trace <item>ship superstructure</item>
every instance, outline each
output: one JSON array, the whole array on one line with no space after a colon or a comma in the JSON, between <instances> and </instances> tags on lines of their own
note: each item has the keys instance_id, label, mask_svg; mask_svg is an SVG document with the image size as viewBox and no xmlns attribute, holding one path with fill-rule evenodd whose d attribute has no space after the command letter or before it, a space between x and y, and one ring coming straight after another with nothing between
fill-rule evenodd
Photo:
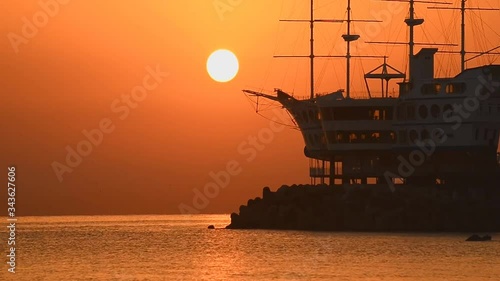
<instances>
[{"instance_id":1,"label":"ship superstructure","mask_svg":"<svg viewBox=\"0 0 500 281\"><path fill-rule=\"evenodd\" d=\"M312 30L316 21L311 10L311 88L310 99L300 100L280 89L276 89L274 95L248 90L243 90L248 95L266 98L278 102L290 113L301 132L305 143L304 154L311 159L310 175L312 180L331 184L417 184L444 184L457 182L487 180L490 175L499 172L498 148L500 124L500 65L488 65L464 69L465 52L462 44L462 71L454 77L436 78L434 74L434 58L438 48L424 47L414 54L414 27L425 21L414 17L414 0L409 1L409 17L404 21L409 29L409 73L403 73L384 62L381 66L365 74L365 79L381 79L382 94L375 98L367 88L369 98L353 98L350 93L350 44L360 37L350 32L350 0L347 6L347 33L342 36L347 45L346 61L347 69L347 88L323 95L315 95L313 85L314 38ZM399 91L395 94L388 94L388 83L392 78L399 82Z\"/></svg>"}]
</instances>

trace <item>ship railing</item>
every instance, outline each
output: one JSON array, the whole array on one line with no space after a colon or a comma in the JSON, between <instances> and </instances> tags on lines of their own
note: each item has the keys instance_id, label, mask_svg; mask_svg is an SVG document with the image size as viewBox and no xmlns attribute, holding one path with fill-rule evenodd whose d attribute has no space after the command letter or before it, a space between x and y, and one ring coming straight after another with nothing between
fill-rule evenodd
<instances>
[{"instance_id":1,"label":"ship railing","mask_svg":"<svg viewBox=\"0 0 500 281\"><path fill-rule=\"evenodd\" d=\"M397 93L391 94L390 93L388 97L382 97L382 92L371 92L372 96L368 96L368 93L364 92L357 93L355 92L353 93L352 93L350 97L351 99L360 100L365 100L373 98L397 98L398 94ZM292 94L292 97L296 99L297 100L311 100L310 96L296 96ZM315 94L315 97L318 97L325 96L333 93L331 92L321 92Z\"/></svg>"}]
</instances>

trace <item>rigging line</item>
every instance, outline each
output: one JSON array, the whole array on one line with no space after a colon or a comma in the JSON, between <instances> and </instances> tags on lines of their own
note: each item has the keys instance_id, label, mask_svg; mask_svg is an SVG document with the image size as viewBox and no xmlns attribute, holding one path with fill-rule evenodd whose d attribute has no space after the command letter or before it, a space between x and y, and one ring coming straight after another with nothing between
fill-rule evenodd
<instances>
[{"instance_id":1,"label":"rigging line","mask_svg":"<svg viewBox=\"0 0 500 281\"><path fill-rule=\"evenodd\" d=\"M477 16L475 12L476 11L472 11L470 18L469 16L469 21L473 30L473 34L479 33L481 31L480 22L481 19L478 15L477 19L472 17L476 17ZM482 48L480 40L483 39L478 37L479 38L475 38L474 42L475 46L478 50L481 50Z\"/></svg>"},{"instance_id":2,"label":"rigging line","mask_svg":"<svg viewBox=\"0 0 500 281\"><path fill-rule=\"evenodd\" d=\"M385 34L391 34L392 32L393 27L394 25L389 23L388 21L387 25L389 26L386 26L387 30L386 32L388 32ZM387 53L388 47L389 49L389 44L384 47L385 48L384 53ZM391 22L393 19L393 17L391 17Z\"/></svg>"},{"instance_id":3,"label":"rigging line","mask_svg":"<svg viewBox=\"0 0 500 281\"><path fill-rule=\"evenodd\" d=\"M341 25L338 26L337 35L337 41L339 41L341 37L343 26ZM337 85L342 85L341 79L339 78L339 74L336 70L336 68L333 68L334 70L335 76L337 80ZM337 42L337 44L333 44L329 55L332 55L334 51L335 48L337 48L338 44L342 44ZM332 67L334 66L335 62L334 60L328 60L332 65Z\"/></svg>"},{"instance_id":4,"label":"rigging line","mask_svg":"<svg viewBox=\"0 0 500 281\"><path fill-rule=\"evenodd\" d=\"M299 75L300 63L301 63L300 61L296 61L296 68L294 80L293 91L294 91L294 93L297 88L297 84ZM300 42L305 42L306 32L306 27L304 26L302 30L302 37L300 40ZM298 44L299 40L297 38L296 43L297 46ZM296 46L295 46L296 49L298 47ZM294 52L295 54L295 49ZM308 31L308 28L307 29Z\"/></svg>"},{"instance_id":5,"label":"rigging line","mask_svg":"<svg viewBox=\"0 0 500 281\"><path fill-rule=\"evenodd\" d=\"M475 34L481 34L482 29L480 25L480 23L482 20L478 11L477 15L475 11L472 11L469 21L471 23L472 29L472 33ZM485 41L485 40L484 36L479 37L475 38L474 43L475 49L480 50L485 50L486 48L487 43L483 41ZM477 17L478 20L473 20L472 16Z\"/></svg>"},{"instance_id":6,"label":"rigging line","mask_svg":"<svg viewBox=\"0 0 500 281\"><path fill-rule=\"evenodd\" d=\"M268 117L264 115L259 112L257 112L258 115L267 120L275 123L287 127L297 130L299 130L297 125L293 125L293 126L291 125L280 122L279 122ZM287 110L288 115L290 116L290 115ZM291 121L294 123L295 124L295 121Z\"/></svg>"},{"instance_id":7,"label":"rigging line","mask_svg":"<svg viewBox=\"0 0 500 281\"><path fill-rule=\"evenodd\" d=\"M500 46L498 46L496 47L491 49L485 52L483 52L466 60L466 62L474 59L490 52L500 48Z\"/></svg>"},{"instance_id":8,"label":"rigging line","mask_svg":"<svg viewBox=\"0 0 500 281\"><path fill-rule=\"evenodd\" d=\"M366 88L366 84L363 84L366 89L361 92L365 95L362 96L367 97L368 91L368 89ZM363 63L361 61L361 67L362 73L366 73L364 67ZM363 89L363 86L362 87Z\"/></svg>"},{"instance_id":9,"label":"rigging line","mask_svg":"<svg viewBox=\"0 0 500 281\"><path fill-rule=\"evenodd\" d=\"M287 64L281 84L283 85L285 84L285 80L287 80L289 75L289 70L292 69L291 66L292 60L287 60ZM303 39L299 36L298 35L295 39L292 49L292 54L295 54L297 46L299 41ZM303 38L303 28L302 31L301 33ZM295 60L295 64L297 63Z\"/></svg>"},{"instance_id":10,"label":"rigging line","mask_svg":"<svg viewBox=\"0 0 500 281\"><path fill-rule=\"evenodd\" d=\"M349 85L352 90L351 89L351 93L352 97L356 97L356 93L357 93L353 87L353 81L354 73L356 73L356 61L353 61L352 65L351 66L351 79L349 81Z\"/></svg>"},{"instance_id":11,"label":"rigging line","mask_svg":"<svg viewBox=\"0 0 500 281\"><path fill-rule=\"evenodd\" d=\"M408 73L409 63L409 56L404 55L404 73ZM408 45L405 45L405 48L404 53L407 54L409 53ZM406 33L406 38L409 38L409 31L406 27L405 29Z\"/></svg>"},{"instance_id":12,"label":"rigging line","mask_svg":"<svg viewBox=\"0 0 500 281\"><path fill-rule=\"evenodd\" d=\"M256 111L257 113L262 111L266 111L270 109L271 108L282 108L282 106L274 105L274 103L272 102L266 103L258 103L258 101L257 100L260 100L258 96L254 98L256 98L256 101L253 100L251 96L245 94L245 96L247 99L247 100L251 105L252 109ZM260 104L260 108L259 106Z\"/></svg>"},{"instance_id":13,"label":"rigging line","mask_svg":"<svg viewBox=\"0 0 500 281\"><path fill-rule=\"evenodd\" d=\"M326 58L323 61L322 66L319 72L318 76L316 80L315 88L317 88L321 86L325 77L326 73L326 69L328 68L331 61L330 59ZM332 55L333 51L333 50L335 47L336 46L334 42L330 43L328 40L328 39L325 39L326 45L331 45L332 47L328 50L327 54L328 56ZM322 38L328 38L333 41L335 40L330 38L334 38L337 36L326 36L326 35Z\"/></svg>"},{"instance_id":14,"label":"rigging line","mask_svg":"<svg viewBox=\"0 0 500 281\"><path fill-rule=\"evenodd\" d=\"M444 18L442 15L443 12L439 9L437 9L438 18L443 32L442 32L445 42L455 42L456 38L456 32L445 32L448 30L455 30L457 29L456 22L458 22L454 20L448 21L448 25L444 22ZM447 57L442 57L443 61L446 60L450 61L452 65L450 66L453 68L455 67L453 62L453 56L447 55ZM457 18L456 15L456 11L458 10L451 10L451 18L453 19ZM446 47L442 49L447 49Z\"/></svg>"},{"instance_id":15,"label":"rigging line","mask_svg":"<svg viewBox=\"0 0 500 281\"><path fill-rule=\"evenodd\" d=\"M485 23L485 24L488 28L489 26L490 31L494 33L499 37L500 37L500 34L496 32L497 31L486 22Z\"/></svg>"},{"instance_id":16,"label":"rigging line","mask_svg":"<svg viewBox=\"0 0 500 281\"><path fill-rule=\"evenodd\" d=\"M393 53L395 49L396 45L392 44L387 44L386 47L386 54L389 56L391 56ZM403 27L406 32L406 27L405 29L404 25L399 25L399 28L397 33L395 37L393 38L399 38L402 31L403 31ZM392 38L390 35L389 33L389 37ZM388 52L387 54L387 50L389 50Z\"/></svg>"},{"instance_id":17,"label":"rigging line","mask_svg":"<svg viewBox=\"0 0 500 281\"><path fill-rule=\"evenodd\" d=\"M484 27L485 25L494 33L499 37L500 37L496 31L484 20L480 17L479 16L480 20L482 29L482 34L486 34L486 30ZM486 50L487 48L487 46L495 45L498 43L496 42L494 43L488 40L488 36L482 36L482 38L485 42L484 41L484 45L481 49L480 47L481 50ZM496 60L490 56L487 56L486 59L488 63L491 63Z\"/></svg>"},{"instance_id":18,"label":"rigging line","mask_svg":"<svg viewBox=\"0 0 500 281\"><path fill-rule=\"evenodd\" d=\"M428 42L436 42L438 41L434 40L430 34L428 34L424 28L422 28L420 29L422 36L423 34L424 39ZM435 60L435 63L438 64L437 70L436 72L436 76L440 77L438 76L440 75L442 70L442 66L441 63Z\"/></svg>"},{"instance_id":19,"label":"rigging line","mask_svg":"<svg viewBox=\"0 0 500 281\"><path fill-rule=\"evenodd\" d=\"M247 94L244 94L247 99L248 102L251 106L253 111L254 109L257 113L258 112L258 108L255 106L255 102L253 101L252 100Z\"/></svg>"},{"instance_id":20,"label":"rigging line","mask_svg":"<svg viewBox=\"0 0 500 281\"><path fill-rule=\"evenodd\" d=\"M270 73L272 73L273 64L272 60L271 60L268 65L265 76L263 84L266 85L270 75ZM279 21L276 25L276 29L274 34L275 34L274 38L278 38L277 37L280 32L280 25ZM275 40L275 44L274 48L273 55L276 55L277 54L278 44L279 40ZM283 14L284 0L282 0L280 10L280 14L279 12L280 18L281 18Z\"/></svg>"},{"instance_id":21,"label":"rigging line","mask_svg":"<svg viewBox=\"0 0 500 281\"><path fill-rule=\"evenodd\" d=\"M488 45L491 45L491 41L488 40L487 36L483 36L483 39L484 49L486 49ZM481 34L486 34L485 26L484 22L485 23L484 19L481 16L480 21L482 32ZM485 59L489 64L491 61L491 57L486 56Z\"/></svg>"},{"instance_id":22,"label":"rigging line","mask_svg":"<svg viewBox=\"0 0 500 281\"><path fill-rule=\"evenodd\" d=\"M494 31L495 30L491 28L483 18L481 21L483 28L483 29L486 35L486 30L485 28L484 30L484 26L488 27L491 30L495 32L495 34L498 34ZM488 44L489 46L494 45L495 45L499 42L498 41L496 42L492 42L486 38L484 39L487 40L489 44ZM491 39L493 38L492 36ZM486 37L488 36L484 36ZM486 46L485 47L486 49Z\"/></svg>"}]
</instances>

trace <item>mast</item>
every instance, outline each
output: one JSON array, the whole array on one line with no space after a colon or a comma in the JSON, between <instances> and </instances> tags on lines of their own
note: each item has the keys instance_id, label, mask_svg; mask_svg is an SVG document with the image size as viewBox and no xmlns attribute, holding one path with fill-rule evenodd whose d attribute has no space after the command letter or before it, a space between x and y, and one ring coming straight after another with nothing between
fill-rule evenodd
<instances>
[{"instance_id":1,"label":"mast","mask_svg":"<svg viewBox=\"0 0 500 281\"><path fill-rule=\"evenodd\" d=\"M414 16L414 0L410 0L409 17L408 19L405 19L405 23L409 26L409 40L408 44L409 48L409 79L411 83L412 81L412 68L413 64L414 48L415 43L414 40L414 26L420 25L425 21L422 19L416 19Z\"/></svg>"},{"instance_id":2,"label":"mast","mask_svg":"<svg viewBox=\"0 0 500 281\"><path fill-rule=\"evenodd\" d=\"M350 61L351 57L350 50L350 42L359 39L360 36L355 34L351 34L351 30L350 29L352 20L351 19L351 13L350 0L348 0L347 3L347 34L342 35L342 37L346 42L347 46L347 50L345 58L346 58L346 99L350 98Z\"/></svg>"},{"instance_id":3,"label":"mast","mask_svg":"<svg viewBox=\"0 0 500 281\"><path fill-rule=\"evenodd\" d=\"M310 15L310 99L314 99L314 0L311 0Z\"/></svg>"},{"instance_id":4,"label":"mast","mask_svg":"<svg viewBox=\"0 0 500 281\"><path fill-rule=\"evenodd\" d=\"M311 0L310 5L310 19L285 19L279 21L290 22L306 22L310 24L310 51L309 55L278 55L273 57L278 58L292 58L290 57L299 58L310 58L310 99L314 99L314 58L316 57L314 54L314 21L315 23L314 16L314 0Z\"/></svg>"},{"instance_id":5,"label":"mast","mask_svg":"<svg viewBox=\"0 0 500 281\"><path fill-rule=\"evenodd\" d=\"M414 25L410 25L410 29L409 48L409 62L411 66L411 64L413 59L414 49ZM414 20L414 4L413 0L411 0L410 3L410 20Z\"/></svg>"},{"instance_id":6,"label":"mast","mask_svg":"<svg viewBox=\"0 0 500 281\"><path fill-rule=\"evenodd\" d=\"M343 40L346 40L347 47L346 60L346 98L350 98L350 57L351 59L350 52L350 40L347 40L345 36ZM350 0L348 0L347 13L347 34L349 37L350 33L351 17L351 13Z\"/></svg>"},{"instance_id":7,"label":"mast","mask_svg":"<svg viewBox=\"0 0 500 281\"><path fill-rule=\"evenodd\" d=\"M466 56L465 47L465 4L466 0L461 0L461 52L460 50L461 58L461 71L462 73L465 69L465 54Z\"/></svg>"}]
</instances>

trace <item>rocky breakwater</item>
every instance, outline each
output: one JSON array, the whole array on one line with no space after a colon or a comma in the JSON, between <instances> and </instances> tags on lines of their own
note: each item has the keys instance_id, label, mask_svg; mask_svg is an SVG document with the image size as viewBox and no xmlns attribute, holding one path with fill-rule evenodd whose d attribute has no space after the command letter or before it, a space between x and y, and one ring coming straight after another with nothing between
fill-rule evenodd
<instances>
[{"instance_id":1,"label":"rocky breakwater","mask_svg":"<svg viewBox=\"0 0 500 281\"><path fill-rule=\"evenodd\" d=\"M273 193L267 186L263 190L262 198L249 199L247 205L240 206L239 214L235 213L231 214L231 224L226 228L235 229L280 229L334 231L425 231L436 232L440 231L459 232L500 232L500 188L463 188L459 189L442 186L425 187L409 186L399 187L393 192L386 186L373 185L359 186L294 185L283 186Z\"/></svg>"}]
</instances>

